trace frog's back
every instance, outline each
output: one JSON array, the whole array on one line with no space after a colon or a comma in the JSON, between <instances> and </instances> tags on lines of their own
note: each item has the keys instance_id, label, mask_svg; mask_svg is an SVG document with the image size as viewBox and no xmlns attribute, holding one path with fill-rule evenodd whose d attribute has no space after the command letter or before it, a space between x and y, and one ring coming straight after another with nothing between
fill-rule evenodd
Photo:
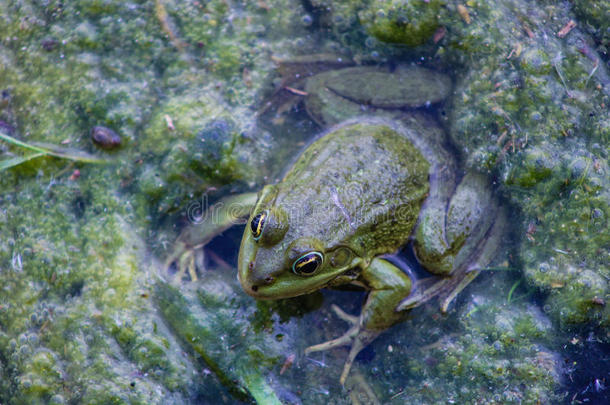
<instances>
[{"instance_id":1,"label":"frog's back","mask_svg":"<svg viewBox=\"0 0 610 405\"><path fill-rule=\"evenodd\" d=\"M361 120L334 128L310 145L299 158L281 183L276 203L281 205L291 216L291 228L287 236L289 240L309 236L323 240L328 248L339 245L347 245L360 255L369 257L394 251L406 242L417 220L420 208L429 191L428 178L429 164L422 154L408 139L389 124L372 121Z\"/></svg>"}]
</instances>

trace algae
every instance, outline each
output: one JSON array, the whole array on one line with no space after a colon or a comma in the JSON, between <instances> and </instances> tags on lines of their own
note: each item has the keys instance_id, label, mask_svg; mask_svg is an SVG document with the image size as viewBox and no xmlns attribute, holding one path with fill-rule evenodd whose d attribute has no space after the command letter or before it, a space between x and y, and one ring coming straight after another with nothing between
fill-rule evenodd
<instances>
[{"instance_id":1,"label":"algae","mask_svg":"<svg viewBox=\"0 0 610 405\"><path fill-rule=\"evenodd\" d=\"M207 274L199 284L173 286L158 274L158 260L171 248L189 203L207 193L213 198L235 190L253 189L277 176L279 164L298 149L299 133L312 130L303 118L287 118L284 126L262 125L257 111L278 83L273 57L327 52L352 57L358 63L406 61L451 71L455 81L454 94L443 109L447 131L468 165L492 176L514 212L514 232L518 238L509 265L520 272L486 272L465 292L445 318L432 305L412 312L411 319L391 329L360 356L355 366L382 402L472 402L485 397L491 403L548 403L566 398L566 374L587 366L561 367L568 359L562 348L608 340L608 185L608 146L607 2L453 1L301 1L287 6L284 0L198 2L82 0L72 2L15 0L0 3L0 129L25 143L43 142L86 151L112 163L103 167L41 156L1 172L0 188L0 403L229 403L272 395L285 403L316 402L350 403L337 381L346 353L338 350L310 357L302 356L304 347L338 336L345 326L328 311L333 302L356 314L361 296L352 292L330 292L273 303L256 303L245 296L226 267L227 279ZM88 137L94 125L105 125L123 136L124 146L113 154L96 149ZM15 153L11 146L0 142L2 159ZM557 36L571 19L577 23L564 37ZM522 274L529 283L511 288ZM236 235L224 240L237 250Z\"/></svg>"}]
</instances>

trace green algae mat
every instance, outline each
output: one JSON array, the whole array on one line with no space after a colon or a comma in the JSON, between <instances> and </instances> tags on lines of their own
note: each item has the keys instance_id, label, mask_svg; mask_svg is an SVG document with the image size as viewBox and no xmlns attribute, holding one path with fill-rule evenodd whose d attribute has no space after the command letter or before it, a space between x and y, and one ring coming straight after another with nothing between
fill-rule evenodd
<instances>
[{"instance_id":1,"label":"green algae mat","mask_svg":"<svg viewBox=\"0 0 610 405\"><path fill-rule=\"evenodd\" d=\"M65 403L285 403L593 403L605 401L610 368L609 249L610 182L608 162L610 139L608 53L609 1L445 0L272 0L128 1L96 0L56 1L0 0L0 404ZM402 64L418 65L447 74L454 85L446 101L423 109L440 122L462 167L488 175L508 212L510 226L491 265L460 294L444 316L435 302L410 311L406 320L385 332L358 356L344 388L338 381L348 349L305 354L306 347L340 336L347 326L331 309L334 303L352 315L361 311L361 291L323 291L287 300L258 302L241 291L235 269L243 225L236 226L196 252L197 278L176 279L163 265L181 232L214 202L233 193L256 191L280 178L299 150L322 130L305 114L303 78L325 70L355 65L381 66L391 70Z\"/></svg>"}]
</instances>

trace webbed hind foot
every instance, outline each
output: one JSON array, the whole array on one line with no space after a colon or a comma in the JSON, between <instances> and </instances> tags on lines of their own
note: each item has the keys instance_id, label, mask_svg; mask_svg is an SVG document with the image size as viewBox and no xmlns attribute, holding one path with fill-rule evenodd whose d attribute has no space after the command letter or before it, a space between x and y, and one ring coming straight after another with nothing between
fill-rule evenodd
<instances>
[{"instance_id":1,"label":"webbed hind foot","mask_svg":"<svg viewBox=\"0 0 610 405\"><path fill-rule=\"evenodd\" d=\"M335 339L309 347L305 351L305 355L314 352L327 350L342 346L351 346L351 348L344 366L340 379L340 383L344 385L354 360L360 351L375 339L382 332L365 329L361 324L360 317L347 314L337 306L333 304L331 308L336 313L338 317L352 325L345 334Z\"/></svg>"}]
</instances>

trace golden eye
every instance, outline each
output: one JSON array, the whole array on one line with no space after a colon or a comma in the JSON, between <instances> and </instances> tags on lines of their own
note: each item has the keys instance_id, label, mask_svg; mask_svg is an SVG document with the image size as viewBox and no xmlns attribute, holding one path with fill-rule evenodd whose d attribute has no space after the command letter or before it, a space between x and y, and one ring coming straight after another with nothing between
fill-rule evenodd
<instances>
[{"instance_id":1,"label":"golden eye","mask_svg":"<svg viewBox=\"0 0 610 405\"><path fill-rule=\"evenodd\" d=\"M268 214L268 211L265 210L254 217L251 222L250 225L251 230L254 240L258 240L262 235Z\"/></svg>"},{"instance_id":2,"label":"golden eye","mask_svg":"<svg viewBox=\"0 0 610 405\"><path fill-rule=\"evenodd\" d=\"M311 252L302 256L295 261L292 266L292 270L295 274L300 275L311 275L315 273L321 265L323 261L323 255L318 252Z\"/></svg>"}]
</instances>

